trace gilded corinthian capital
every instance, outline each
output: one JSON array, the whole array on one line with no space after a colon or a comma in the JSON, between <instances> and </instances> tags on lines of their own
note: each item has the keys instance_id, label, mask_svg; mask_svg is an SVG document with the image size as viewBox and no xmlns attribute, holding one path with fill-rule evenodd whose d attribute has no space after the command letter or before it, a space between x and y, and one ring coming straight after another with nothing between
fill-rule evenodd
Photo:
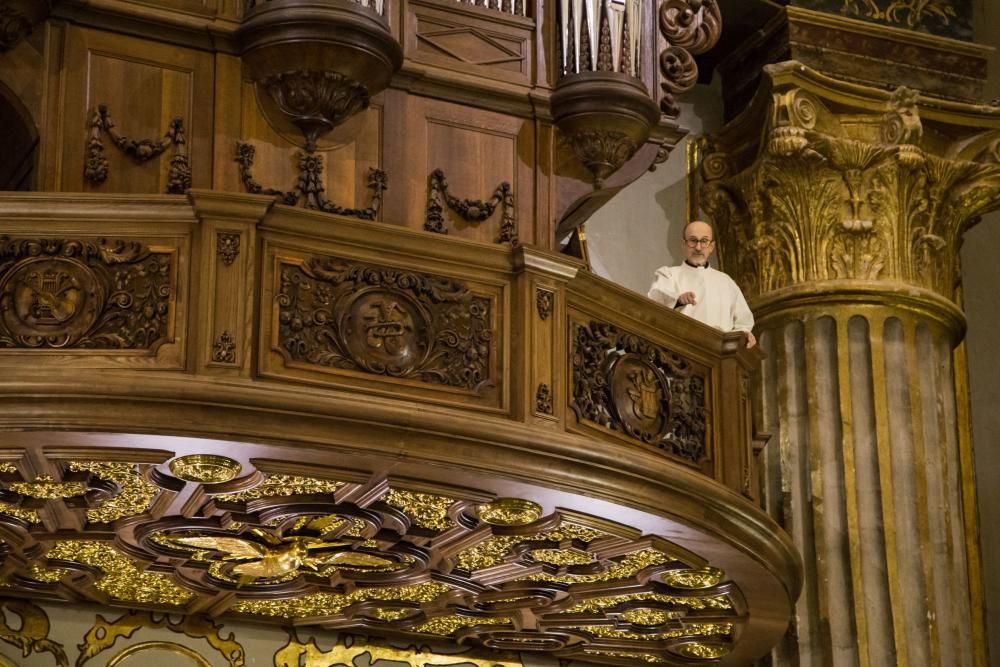
<instances>
[{"instance_id":1,"label":"gilded corinthian capital","mask_svg":"<svg viewBox=\"0 0 1000 667\"><path fill-rule=\"evenodd\" d=\"M809 283L816 292L841 290L829 280L876 288L889 284L926 289L952 300L958 277L958 249L964 232L986 212L1000 206L1000 108L927 98L905 87L887 91L834 80L793 61L765 67L764 81L751 106L716 137L703 139L699 175L699 204L716 225L721 262L751 297Z\"/></svg>"}]
</instances>

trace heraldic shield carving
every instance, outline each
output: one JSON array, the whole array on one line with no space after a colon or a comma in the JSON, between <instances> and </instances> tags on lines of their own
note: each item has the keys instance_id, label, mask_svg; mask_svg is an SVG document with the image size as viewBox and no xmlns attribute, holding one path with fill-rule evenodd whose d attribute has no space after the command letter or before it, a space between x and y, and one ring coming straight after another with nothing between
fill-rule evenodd
<instances>
[{"instance_id":1,"label":"heraldic shield carving","mask_svg":"<svg viewBox=\"0 0 1000 667\"><path fill-rule=\"evenodd\" d=\"M708 436L708 410L706 398L706 374L678 355L643 338L620 330L608 323L592 321L587 324L573 323L573 398L571 406L580 421L588 421L656 446L674 456L697 465L710 458Z\"/></svg>"}]
</instances>

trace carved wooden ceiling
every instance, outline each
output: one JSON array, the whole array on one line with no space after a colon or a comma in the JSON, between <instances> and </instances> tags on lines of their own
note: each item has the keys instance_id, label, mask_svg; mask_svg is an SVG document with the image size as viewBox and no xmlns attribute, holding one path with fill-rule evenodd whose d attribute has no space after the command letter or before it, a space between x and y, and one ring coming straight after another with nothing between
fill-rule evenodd
<instances>
[{"instance_id":1,"label":"carved wooden ceiling","mask_svg":"<svg viewBox=\"0 0 1000 667\"><path fill-rule=\"evenodd\" d=\"M744 597L723 571L679 545L601 516L550 507L546 498L503 498L478 490L344 469L246 458L246 445L209 441L216 453L179 455L160 449L107 450L95 458L93 448L4 449L0 455L0 532L3 542L2 585L6 593L44 599L105 604L369 632L377 636L448 638L466 646L509 651L542 651L604 664L677 663L717 658L730 652L747 617ZM197 440L135 436L144 442Z\"/></svg>"}]
</instances>

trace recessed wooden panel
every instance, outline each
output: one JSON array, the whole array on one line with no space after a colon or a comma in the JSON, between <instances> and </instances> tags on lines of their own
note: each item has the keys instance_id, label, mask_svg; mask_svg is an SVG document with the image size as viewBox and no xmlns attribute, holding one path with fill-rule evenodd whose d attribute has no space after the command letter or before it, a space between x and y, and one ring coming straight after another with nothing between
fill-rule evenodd
<instances>
[{"instance_id":1,"label":"recessed wooden panel","mask_svg":"<svg viewBox=\"0 0 1000 667\"><path fill-rule=\"evenodd\" d=\"M503 408L506 346L504 331L509 296L507 286L474 279L459 279L369 257L359 258L353 248L298 247L265 239L262 276L260 374L269 378L302 381L366 392L440 403L462 404L496 410Z\"/></svg>"},{"instance_id":2,"label":"recessed wooden panel","mask_svg":"<svg viewBox=\"0 0 1000 667\"><path fill-rule=\"evenodd\" d=\"M480 7L449 2L445 4L430 2L409 2L409 25L406 49L407 58L512 83L529 84L531 68L531 39L534 32L534 20Z\"/></svg>"},{"instance_id":3,"label":"recessed wooden panel","mask_svg":"<svg viewBox=\"0 0 1000 667\"><path fill-rule=\"evenodd\" d=\"M406 170L407 188L406 225L423 230L427 215L430 174L436 169L442 170L448 182L449 193L458 199L488 200L503 181L511 184L514 200L514 222L521 242L535 242L531 216L533 204L534 126L529 120L411 96L406 120L409 155L404 161L413 167ZM468 222L446 205L442 209L448 234L493 243L499 238L503 213L499 206L486 221Z\"/></svg>"},{"instance_id":4,"label":"recessed wooden panel","mask_svg":"<svg viewBox=\"0 0 1000 667\"><path fill-rule=\"evenodd\" d=\"M172 148L146 162L140 162L122 152L106 133L102 139L109 174L103 183L93 183L84 177L90 121L99 105L106 104L117 132L133 140L159 140L165 135L174 117L183 119L193 187L209 187L211 183L211 163L214 86L213 56L199 51L145 41L132 37L73 27L69 29L63 71L66 93L62 108L61 127L64 139L61 181L63 191L147 193L166 193Z\"/></svg>"}]
</instances>

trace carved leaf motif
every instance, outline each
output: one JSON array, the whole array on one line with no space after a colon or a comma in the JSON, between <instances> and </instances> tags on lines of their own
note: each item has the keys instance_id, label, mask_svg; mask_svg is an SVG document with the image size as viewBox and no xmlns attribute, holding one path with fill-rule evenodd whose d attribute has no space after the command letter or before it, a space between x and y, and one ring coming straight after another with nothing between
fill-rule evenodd
<instances>
[{"instance_id":1,"label":"carved leaf motif","mask_svg":"<svg viewBox=\"0 0 1000 667\"><path fill-rule=\"evenodd\" d=\"M491 299L473 294L463 283L414 272L345 262L331 258L314 258L302 266L282 264L280 276L278 343L286 356L291 360L458 387L480 392L490 385L492 346Z\"/></svg>"}]
</instances>

